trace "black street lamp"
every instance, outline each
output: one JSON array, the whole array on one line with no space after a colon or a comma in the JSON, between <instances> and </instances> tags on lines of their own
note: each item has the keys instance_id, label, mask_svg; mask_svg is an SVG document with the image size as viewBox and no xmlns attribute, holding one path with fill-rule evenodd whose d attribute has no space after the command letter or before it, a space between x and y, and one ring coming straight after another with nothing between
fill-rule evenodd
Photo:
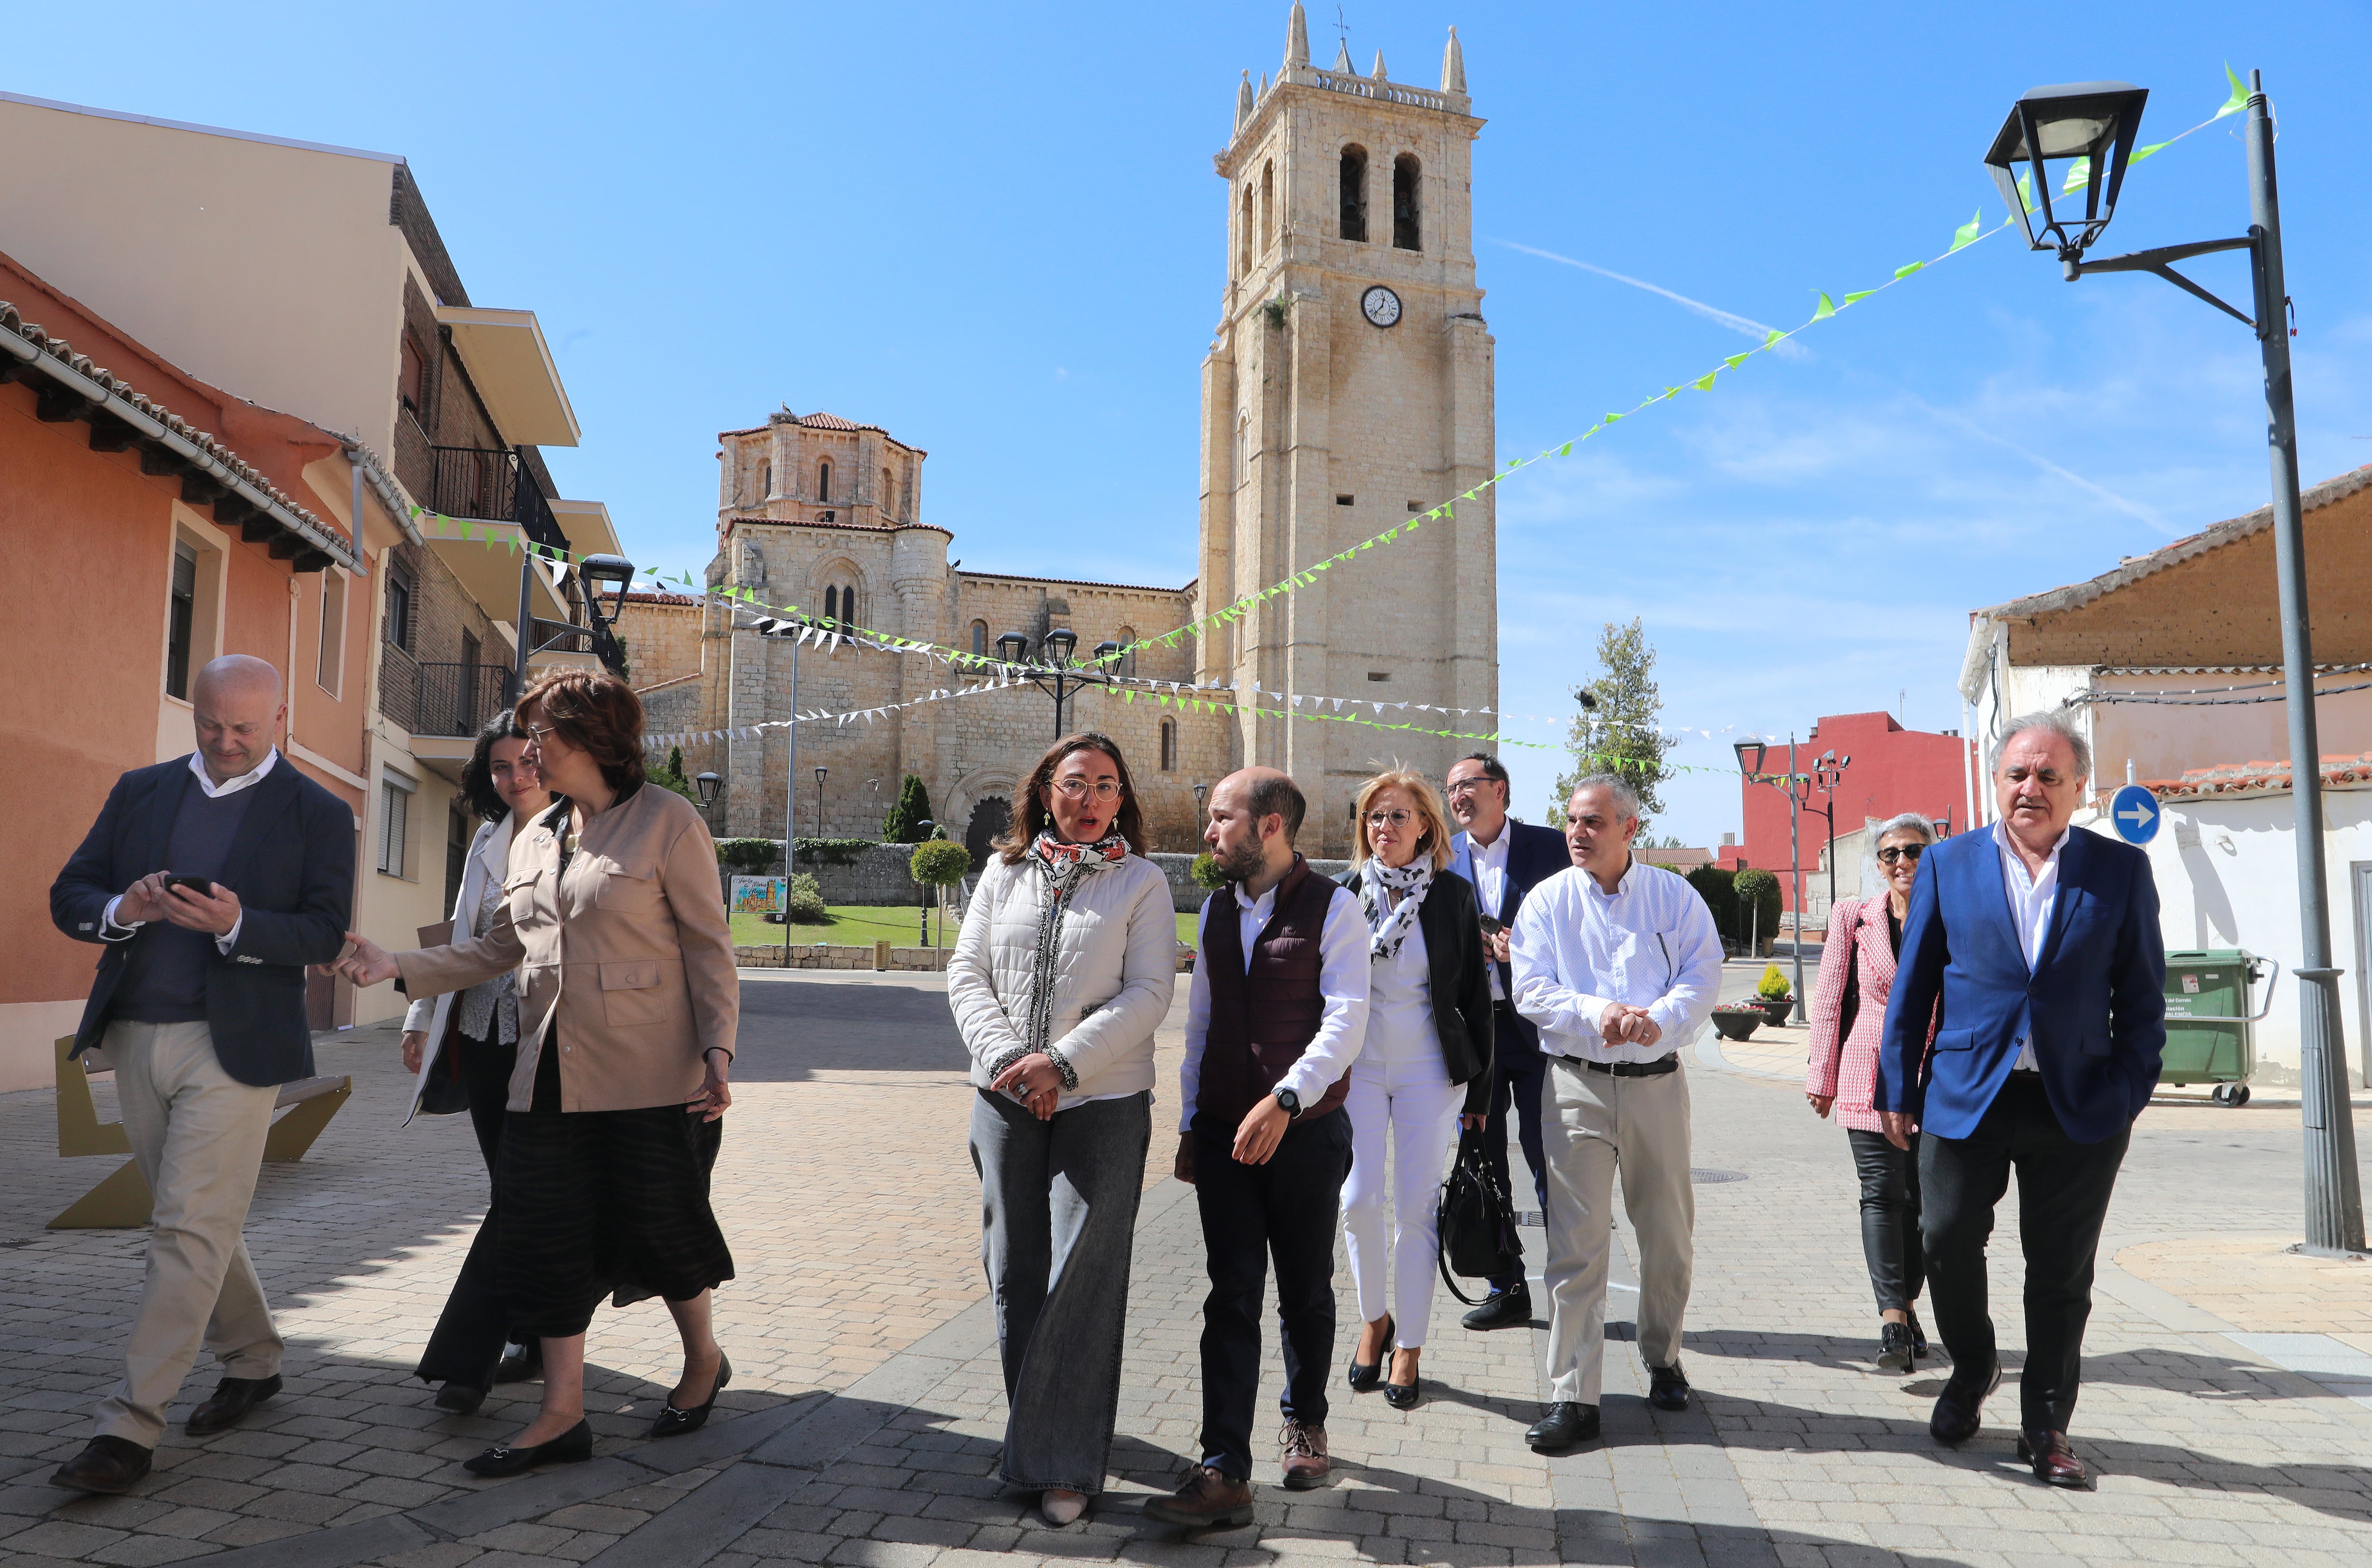
<instances>
[{"instance_id":1,"label":"black street lamp","mask_svg":"<svg viewBox=\"0 0 2372 1568\"><path fill-rule=\"evenodd\" d=\"M1010 672L1020 675L1053 696L1055 708L1054 739L1060 740L1065 734L1064 709L1068 697L1086 686L1110 684L1114 677L1099 661L1120 645L1109 641L1099 645L1096 652L1099 662L1094 668L1077 668L1071 664L1077 645L1077 634L1070 629L1057 627L1046 632L1041 641L1041 664L1027 664L1028 639L1018 632L999 635L996 644L999 655Z\"/></svg>"},{"instance_id":2,"label":"black street lamp","mask_svg":"<svg viewBox=\"0 0 2372 1568\"><path fill-rule=\"evenodd\" d=\"M717 798L722 784L720 776L713 772L703 772L693 780L699 797L700 803L703 807L712 807Z\"/></svg>"},{"instance_id":3,"label":"black street lamp","mask_svg":"<svg viewBox=\"0 0 2372 1568\"><path fill-rule=\"evenodd\" d=\"M616 625L623 598L636 569L631 563L616 555L599 554L586 557L578 563L578 576L584 587L588 617L596 625L605 628Z\"/></svg>"},{"instance_id":4,"label":"black street lamp","mask_svg":"<svg viewBox=\"0 0 2372 1568\"><path fill-rule=\"evenodd\" d=\"M827 767L819 765L813 771L818 790L817 802L817 836L820 841L823 836L823 788L828 771Z\"/></svg>"},{"instance_id":5,"label":"black street lamp","mask_svg":"<svg viewBox=\"0 0 2372 1568\"><path fill-rule=\"evenodd\" d=\"M2151 272L2249 325L2259 340L2264 376L2274 543L2290 752L2303 965L2293 970L2299 982L2307 1252L2343 1257L2365 1249L2365 1228L2337 989L2341 970L2333 966L2324 854L2321 783L2285 280L2272 115L2259 72L2252 71L2245 109L2251 222L2244 237L2163 247L2087 262L2082 255L2109 222L2132 152L2145 91L2122 83L2037 88L2017 103L1985 158L2037 250L2055 248L2068 282L2095 272ZM2254 314L2245 314L2172 270L2171 262L2234 249L2250 251ZM2074 235L2052 209L2047 163L2076 157L2091 158L2085 217ZM2039 230L2017 192L2014 167L2027 162L2044 220Z\"/></svg>"},{"instance_id":6,"label":"black street lamp","mask_svg":"<svg viewBox=\"0 0 2372 1568\"><path fill-rule=\"evenodd\" d=\"M1769 744L1759 740L1743 740L1733 743L1745 783L1768 784L1789 797L1791 881L1791 959L1795 1005L1794 1021L1800 1025L1808 1020L1803 973L1801 917L1803 896L1800 859L1800 819L1815 788L1832 792L1842 766L1829 772L1827 784L1820 784L1820 767L1833 760L1833 750L1820 761L1813 775L1796 773L1796 744L1792 733L1788 744L1788 772L1783 776L1762 772ZM1833 843L1833 804L1829 808L1831 847ZM1831 900L1833 904L1833 855L1831 852Z\"/></svg>"}]
</instances>

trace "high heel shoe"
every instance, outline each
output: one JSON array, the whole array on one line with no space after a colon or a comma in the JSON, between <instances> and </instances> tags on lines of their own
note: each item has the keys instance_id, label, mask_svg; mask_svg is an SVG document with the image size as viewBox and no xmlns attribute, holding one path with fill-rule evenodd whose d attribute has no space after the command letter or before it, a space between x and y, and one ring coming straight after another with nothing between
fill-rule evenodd
<instances>
[{"instance_id":1,"label":"high heel shoe","mask_svg":"<svg viewBox=\"0 0 2372 1568\"><path fill-rule=\"evenodd\" d=\"M493 1478L516 1475L541 1464L583 1462L592 1458L593 1435L588 1422L582 1420L558 1436L542 1444L517 1447L496 1446L464 1462L462 1468L477 1475Z\"/></svg>"},{"instance_id":2,"label":"high heel shoe","mask_svg":"<svg viewBox=\"0 0 2372 1568\"><path fill-rule=\"evenodd\" d=\"M1420 1402L1421 1377L1413 1376L1410 1382L1402 1384L1387 1381L1383 1383L1382 1389L1386 1402L1393 1409L1404 1411L1414 1409Z\"/></svg>"},{"instance_id":3,"label":"high heel shoe","mask_svg":"<svg viewBox=\"0 0 2372 1568\"><path fill-rule=\"evenodd\" d=\"M1373 1390L1379 1384L1383 1362L1379 1359L1377 1363L1362 1365L1355 1359L1348 1363L1346 1380L1351 1390L1356 1394ZM1384 1355L1389 1356L1394 1330L1391 1315L1387 1313L1383 1336Z\"/></svg>"},{"instance_id":4,"label":"high heel shoe","mask_svg":"<svg viewBox=\"0 0 2372 1568\"><path fill-rule=\"evenodd\" d=\"M720 1349L718 1370L707 1400L691 1410L679 1410L670 1400L653 1424L649 1435L654 1438L682 1434L697 1430L705 1423L720 1392L728 1383L731 1372L729 1359Z\"/></svg>"}]
</instances>

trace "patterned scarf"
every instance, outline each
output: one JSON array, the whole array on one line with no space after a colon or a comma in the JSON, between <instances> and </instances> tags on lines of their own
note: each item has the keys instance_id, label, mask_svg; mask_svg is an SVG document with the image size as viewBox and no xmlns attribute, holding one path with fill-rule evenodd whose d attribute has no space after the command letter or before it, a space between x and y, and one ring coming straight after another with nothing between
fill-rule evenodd
<instances>
[{"instance_id":1,"label":"patterned scarf","mask_svg":"<svg viewBox=\"0 0 2372 1568\"><path fill-rule=\"evenodd\" d=\"M1023 1039L1032 1051L1044 1051L1053 1060L1066 1088L1076 1088L1076 1075L1058 1053L1049 1050L1061 921L1076 892L1087 876L1122 863L1131 852L1126 839L1115 830L1091 844L1072 843L1059 839L1050 830L1041 830L1030 845L1030 857L1041 872L1046 890L1032 962L1028 1022Z\"/></svg>"},{"instance_id":2,"label":"patterned scarf","mask_svg":"<svg viewBox=\"0 0 2372 1568\"><path fill-rule=\"evenodd\" d=\"M1402 867L1391 867L1372 857L1361 867L1360 900L1371 931L1371 962L1389 961L1396 957L1409 932L1415 927L1418 912L1436 873L1430 855L1421 855ZM1398 903L1388 907L1385 895L1388 890L1400 895Z\"/></svg>"}]
</instances>

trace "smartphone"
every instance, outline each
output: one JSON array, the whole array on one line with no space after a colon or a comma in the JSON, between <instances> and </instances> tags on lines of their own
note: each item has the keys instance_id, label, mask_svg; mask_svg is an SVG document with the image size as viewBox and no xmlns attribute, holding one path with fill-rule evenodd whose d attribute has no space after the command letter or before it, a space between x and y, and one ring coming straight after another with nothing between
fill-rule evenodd
<instances>
[{"instance_id":1,"label":"smartphone","mask_svg":"<svg viewBox=\"0 0 2372 1568\"><path fill-rule=\"evenodd\" d=\"M206 877L166 873L164 885L169 889L179 887L188 889L195 893L211 898L215 894L214 884Z\"/></svg>"},{"instance_id":2,"label":"smartphone","mask_svg":"<svg viewBox=\"0 0 2372 1568\"><path fill-rule=\"evenodd\" d=\"M1495 936L1507 928L1495 918L1485 915L1481 917L1480 923L1482 934L1487 937Z\"/></svg>"}]
</instances>

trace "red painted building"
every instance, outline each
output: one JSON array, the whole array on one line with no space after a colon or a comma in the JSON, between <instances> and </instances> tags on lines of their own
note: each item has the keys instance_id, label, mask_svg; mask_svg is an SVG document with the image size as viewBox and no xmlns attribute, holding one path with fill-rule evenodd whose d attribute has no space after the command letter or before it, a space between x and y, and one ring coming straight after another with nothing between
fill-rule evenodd
<instances>
[{"instance_id":1,"label":"red painted building","mask_svg":"<svg viewBox=\"0 0 2372 1568\"><path fill-rule=\"evenodd\" d=\"M1813 884L1830 829L1822 809L1833 803L1838 837L1859 831L1866 820L1916 811L1938 822L1947 836L1967 827L1971 744L1955 734L1907 731L1886 711L1823 716L1797 748L1796 773L1811 773L1815 760L1831 751L1851 761L1833 796L1813 794L1802 817L1800 852L1808 905L1818 909ZM1780 877L1784 907L1793 908L1788 798L1778 787L1742 782L1742 864L1773 871ZM1783 777L1789 772L1786 744L1773 743L1763 761L1762 772Z\"/></svg>"}]
</instances>

